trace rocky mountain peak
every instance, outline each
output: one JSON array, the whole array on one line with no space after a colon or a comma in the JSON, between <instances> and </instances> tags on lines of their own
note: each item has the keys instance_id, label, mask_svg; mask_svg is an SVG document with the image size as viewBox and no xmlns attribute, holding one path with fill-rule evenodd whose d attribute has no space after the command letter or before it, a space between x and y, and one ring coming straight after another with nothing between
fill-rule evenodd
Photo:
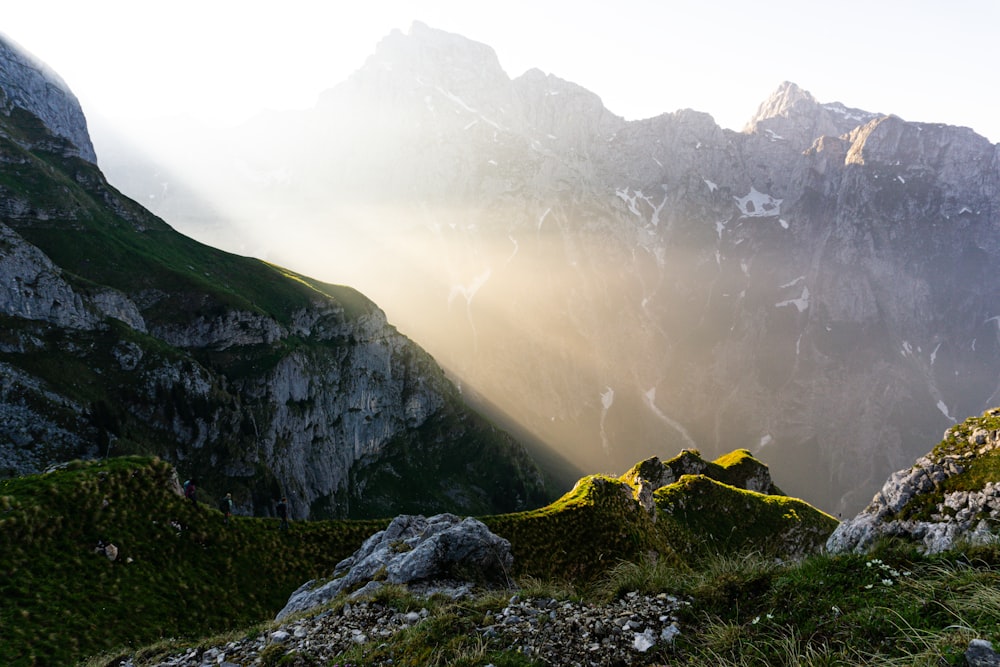
<instances>
[{"instance_id":1,"label":"rocky mountain peak","mask_svg":"<svg viewBox=\"0 0 1000 667\"><path fill-rule=\"evenodd\" d=\"M756 113L747 125L747 131L752 131L754 127L762 121L772 118L792 116L796 113L809 113L813 111L819 106L812 94L791 82L785 81L760 105Z\"/></svg>"},{"instance_id":2,"label":"rocky mountain peak","mask_svg":"<svg viewBox=\"0 0 1000 667\"><path fill-rule=\"evenodd\" d=\"M876 118L880 115L847 107L839 102L820 104L814 96L794 83L785 81L759 107L755 114L744 128L744 133L762 135L773 141L793 141L796 149L805 150L820 136L839 137Z\"/></svg>"},{"instance_id":3,"label":"rocky mountain peak","mask_svg":"<svg viewBox=\"0 0 1000 667\"><path fill-rule=\"evenodd\" d=\"M578 85L537 69L530 69L512 82L518 114L527 130L537 133L566 148L581 150L592 141L610 135L623 125L623 120L607 110L598 95Z\"/></svg>"},{"instance_id":4,"label":"rocky mountain peak","mask_svg":"<svg viewBox=\"0 0 1000 667\"><path fill-rule=\"evenodd\" d=\"M76 149L76 154L90 162L96 164L96 155L91 141L82 109L77 99L62 79L44 64L26 52L10 38L0 33L0 112L9 116L14 108L20 108L37 116L53 134L71 142Z\"/></svg>"}]
</instances>

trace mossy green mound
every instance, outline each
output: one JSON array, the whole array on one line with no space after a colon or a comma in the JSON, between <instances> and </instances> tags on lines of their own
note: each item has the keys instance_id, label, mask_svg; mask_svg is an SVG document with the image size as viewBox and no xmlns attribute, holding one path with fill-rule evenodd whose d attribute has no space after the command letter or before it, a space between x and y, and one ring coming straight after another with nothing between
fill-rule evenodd
<instances>
[{"instance_id":1,"label":"mossy green mound","mask_svg":"<svg viewBox=\"0 0 1000 667\"><path fill-rule=\"evenodd\" d=\"M492 530L512 542L516 573L546 578L567 578L582 582L603 574L609 565L651 557L684 569L689 556L754 549L785 557L797 557L817 551L837 525L837 520L799 499L785 497L772 482L767 467L745 450L736 450L709 463L695 451L687 450L663 463L656 457L641 462L618 478L601 475L585 477L567 494L545 508L483 519ZM766 494L745 487L766 489Z\"/></svg>"},{"instance_id":2,"label":"mossy green mound","mask_svg":"<svg viewBox=\"0 0 1000 667\"><path fill-rule=\"evenodd\" d=\"M732 553L754 549L778 556L801 556L816 552L836 527L838 521L801 500L784 496L764 494L735 487L715 480L705 475L685 475L675 483L657 490L654 494L660 528L677 550L686 555L699 555L707 553Z\"/></svg>"},{"instance_id":3,"label":"mossy green mound","mask_svg":"<svg viewBox=\"0 0 1000 667\"><path fill-rule=\"evenodd\" d=\"M552 504L536 510L483 518L484 522L493 532L511 541L516 575L580 582L592 580L622 560L635 560L654 554L679 566L683 565L656 527L652 517L640 508L633 497L634 488L622 480L602 475L593 475L581 479L572 490Z\"/></svg>"}]
</instances>

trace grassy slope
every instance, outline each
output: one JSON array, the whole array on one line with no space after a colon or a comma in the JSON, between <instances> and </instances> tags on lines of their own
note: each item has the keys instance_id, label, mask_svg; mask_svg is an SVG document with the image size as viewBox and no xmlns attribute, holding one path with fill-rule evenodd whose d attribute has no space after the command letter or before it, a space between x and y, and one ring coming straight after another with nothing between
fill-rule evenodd
<instances>
[{"instance_id":1,"label":"grassy slope","mask_svg":"<svg viewBox=\"0 0 1000 667\"><path fill-rule=\"evenodd\" d=\"M169 295L151 315L166 320L233 308L267 314L282 322L318 292L341 302L348 314L356 315L375 306L352 288L329 285L307 279L264 262L211 248L179 233L110 186L96 166L76 158L68 158L43 150L28 151L7 137L0 138L0 153L6 161L0 173L0 189L6 197L29 203L29 212L22 218L8 221L30 242L38 246L66 272L66 278L84 290L90 285L107 285L131 294L150 287ZM17 110L9 119L0 119L3 130L25 144L41 139L46 134L33 116Z\"/></svg>"},{"instance_id":2,"label":"grassy slope","mask_svg":"<svg viewBox=\"0 0 1000 667\"><path fill-rule=\"evenodd\" d=\"M67 470L0 482L0 665L65 664L120 643L145 644L161 637L192 636L244 626L272 616L284 605L290 592L306 581L329 573L340 559L352 553L367 536L384 526L386 522L297 523L287 532L277 530L277 520L236 517L230 527L223 526L221 513L202 505L196 508L172 491L173 469L161 460L125 457L98 463L75 463ZM100 540L120 548L115 563L93 551Z\"/></svg>"},{"instance_id":3,"label":"grassy slope","mask_svg":"<svg viewBox=\"0 0 1000 667\"><path fill-rule=\"evenodd\" d=\"M387 521L321 521L295 524L289 533L278 531L276 520L236 517L230 527L223 526L220 512L203 505L196 508L176 494L174 469L156 458L124 457L101 462L73 463L65 470L0 482L0 662L6 665L63 664L123 643L142 645L163 637L200 636L248 625L274 616L291 592L307 580L326 576L368 536L386 525ZM659 563L681 571L688 569L676 552L691 551L666 530L670 521L654 521L633 499L634 488L620 479L597 475L584 478L559 501L538 510L483 518L494 531L512 541L517 576L573 581L576 586L595 581L621 561L639 562L656 552ZM99 541L113 543L121 550L115 563L93 552Z\"/></svg>"}]
</instances>

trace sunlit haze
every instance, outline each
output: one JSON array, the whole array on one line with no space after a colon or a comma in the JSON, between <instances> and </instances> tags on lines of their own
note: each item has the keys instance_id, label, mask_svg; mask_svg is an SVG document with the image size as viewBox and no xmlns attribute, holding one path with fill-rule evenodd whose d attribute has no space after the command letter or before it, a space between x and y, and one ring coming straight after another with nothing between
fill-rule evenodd
<instances>
[{"instance_id":1,"label":"sunlit haze","mask_svg":"<svg viewBox=\"0 0 1000 667\"><path fill-rule=\"evenodd\" d=\"M364 62L379 40L393 29L406 30L414 20L491 45L511 78L534 66L597 93L611 111L630 120L686 108L709 112L721 126L739 130L763 99L783 80L795 81L824 102L834 101L911 120L969 126L995 142L1000 140L1000 105L994 71L1000 56L996 33L1000 20L1000 4L989 0L842 1L834 2L699 0L592 2L542 2L386 1L347 3L306 0L275 2L223 0L176 0L169 2L36 0L5 3L0 30L53 67L80 97L86 113L124 122L131 118L183 113L219 121L243 119L263 108L308 108L319 93L344 79Z\"/></svg>"},{"instance_id":2,"label":"sunlit haze","mask_svg":"<svg viewBox=\"0 0 1000 667\"><path fill-rule=\"evenodd\" d=\"M994 142L1000 141L1000 90L996 85L1000 3L993 0L839 0L835 2L698 0L591 2L377 2L178 0L168 2L31 0L4 6L0 30L60 74L80 100L91 126L98 162L115 185L186 234L227 250L268 260L316 278L357 287L385 310L391 322L433 354L467 392L533 441L548 444L585 471L622 472L641 458L696 445L709 455L745 446L784 475L780 485L830 509L855 509L889 473L913 460L900 438L872 455L853 431L829 447L826 434L886 395L881 379L851 396L832 374L817 373L808 402L790 384L806 346L809 290L804 270L762 252L752 263L728 238L747 216L737 208L781 178L740 176L738 140L696 113L627 125L567 81L596 94L611 113L633 121L685 109L708 113L724 128L739 131L781 82L795 82L818 100L920 122L967 126ZM766 312L784 326L787 340L769 340L742 304L751 276L781 293ZM406 45L421 41L409 31L418 20L433 65L460 72L446 83ZM771 232L798 234L801 220L773 217ZM484 52L454 34L494 48L502 73ZM753 362L744 351L755 347L781 350ZM517 95L510 81L534 67L563 81L534 73L521 79ZM939 435L940 402L924 416ZM798 160L814 137L791 154ZM740 345L725 342L736 329Z\"/></svg>"}]
</instances>

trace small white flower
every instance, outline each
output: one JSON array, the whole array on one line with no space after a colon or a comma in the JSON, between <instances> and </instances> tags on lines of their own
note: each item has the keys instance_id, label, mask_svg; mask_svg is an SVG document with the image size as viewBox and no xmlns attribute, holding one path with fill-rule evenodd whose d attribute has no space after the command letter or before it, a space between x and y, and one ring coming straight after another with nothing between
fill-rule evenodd
<instances>
[{"instance_id":1,"label":"small white flower","mask_svg":"<svg viewBox=\"0 0 1000 667\"><path fill-rule=\"evenodd\" d=\"M760 621L760 616L756 616L752 621L752 624L755 625Z\"/></svg>"},{"instance_id":2,"label":"small white flower","mask_svg":"<svg viewBox=\"0 0 1000 667\"><path fill-rule=\"evenodd\" d=\"M873 584L867 584L866 586L865 584L865 589L871 589L873 588Z\"/></svg>"},{"instance_id":3,"label":"small white flower","mask_svg":"<svg viewBox=\"0 0 1000 667\"><path fill-rule=\"evenodd\" d=\"M774 619L773 614L769 613L767 613L766 616L767 619Z\"/></svg>"},{"instance_id":4,"label":"small white flower","mask_svg":"<svg viewBox=\"0 0 1000 667\"><path fill-rule=\"evenodd\" d=\"M882 584L888 586L892 586L893 584L893 580L891 579L882 579Z\"/></svg>"}]
</instances>

